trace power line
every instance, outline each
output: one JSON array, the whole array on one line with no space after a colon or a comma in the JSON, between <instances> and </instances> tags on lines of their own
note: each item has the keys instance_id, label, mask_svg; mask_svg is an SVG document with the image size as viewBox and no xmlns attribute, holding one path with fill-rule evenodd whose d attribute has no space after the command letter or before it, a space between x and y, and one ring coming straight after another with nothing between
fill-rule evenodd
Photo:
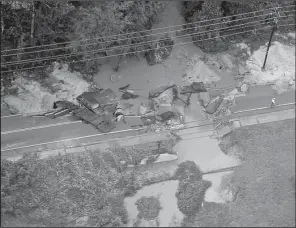
<instances>
[{"instance_id":1,"label":"power line","mask_svg":"<svg viewBox=\"0 0 296 228\"><path fill-rule=\"evenodd\" d=\"M149 42L142 42L134 44L128 45L120 45L116 47L112 47L108 49L99 49L92 51L88 51L84 52L60 55L53 56L49 57L39 58L29 59L25 60L17 61L2 63L3 64L6 66L9 66L19 64L24 64L34 62L36 62L58 58L63 58L72 57L85 54L92 53L97 53L111 50L112 49L117 49L123 47L132 47L150 43L151 41ZM180 38L189 36L194 35L196 35L204 33L209 33L207 32L226 30L221 32L228 32L228 30L234 30L229 28L231 28L241 26L248 24L257 23L262 21L266 21L274 19L276 18L267 18L269 19L265 19L257 21L249 22L242 24L238 25L230 26L226 28L209 30L201 32L196 33L192 33L184 35L172 37L175 38ZM170 40L170 38L165 38L167 39L162 39L163 41L166 40ZM279 16L282 18L286 17L288 16Z\"/></svg>"},{"instance_id":2,"label":"power line","mask_svg":"<svg viewBox=\"0 0 296 228\"><path fill-rule=\"evenodd\" d=\"M9 56L30 54L37 53L45 52L50 51L54 51L68 49L77 47L84 46L84 47L93 45L109 43L110 42L115 42L113 41L105 41L103 42L98 42L86 44L76 45L69 46L63 47L54 48L42 50L32 51L28 52L11 54L1 55L3 57L7 57ZM186 29L174 30L167 32L158 33L154 34L140 36L136 37L132 37L133 39L136 38L140 38L152 36L165 34L168 33L173 33L177 31L181 31L190 30L194 28L188 28ZM270 15L270 12L269 14L265 14L256 16L249 17L236 19L231 21L231 22L239 21L244 20L256 18ZM212 24L199 26L198 28L206 27L223 24L229 23L230 21L221 21L223 22L214 23ZM126 38L124 39L117 39L116 42L121 41L123 41L131 39L132 38ZM236 16L238 15L234 15L232 16ZM200 22L196 22L194 23L198 23ZM71 42L72 43L76 41Z\"/></svg>"},{"instance_id":3,"label":"power line","mask_svg":"<svg viewBox=\"0 0 296 228\"><path fill-rule=\"evenodd\" d=\"M69 44L73 43L74 42L81 42L93 40L103 39L121 36L123 36L140 33L155 31L165 29L178 27L183 26L187 26L193 24L206 22L224 19L226 18L230 18L234 16L240 16L250 14L252 14L265 11L274 10L274 8L266 8L268 9L259 10L246 13L244 13L233 15L222 17L196 22L182 24L173 26L169 26L165 27L152 29L148 30L144 30L140 31L127 33L114 35L102 37L96 37L98 38L79 40L75 41L58 43L45 45L35 46L21 48L5 50L1 51L1 53L11 51L23 50L37 48L44 47L48 47L56 45ZM276 7L276 9L280 9L285 8L295 7L295 5L290 5L288 6ZM136 38L138 37L133 37Z\"/></svg>"},{"instance_id":4,"label":"power line","mask_svg":"<svg viewBox=\"0 0 296 228\"><path fill-rule=\"evenodd\" d=\"M190 42L181 43L181 44L170 45L161 47L162 48L177 46L181 46L186 44L198 42L202 41L211 40L218 38L230 36L234 35L241 34L254 31L261 30L272 27L273 26L265 26L267 27L255 29L237 33L230 34L222 36L218 36L206 39L202 39ZM141 52L149 51L151 50L155 50L155 48L151 48L153 49L148 49L142 50L135 52L122 53L122 54L106 56L93 58L91 59L85 59L81 60L73 61L73 63L80 62L90 61L104 58L115 57L124 55L129 54L135 54ZM30 70L34 69L50 67L53 65L51 64L49 65L39 66L35 67L18 69L11 70L5 71L1 71L1 73L6 73L18 71ZM285 25L278 25L278 27L295 26L295 24L287 24Z\"/></svg>"},{"instance_id":5,"label":"power line","mask_svg":"<svg viewBox=\"0 0 296 228\"><path fill-rule=\"evenodd\" d=\"M186 44L198 42L202 41L211 40L218 38L231 36L234 35L241 34L254 31L261 30L272 27L273 26L266 26L266 27L255 29L250 30L242 32L235 33L222 36L218 36L206 39L202 39L194 41L188 42L186 42L179 44L165 46L161 47L164 48L176 46L181 46ZM42 68L49 67L53 65L51 64L49 65L39 66L35 67L18 69L5 71L1 71L1 73L6 73L18 71L28 70ZM105 58L106 58L105 56L103 57L98 57L89 59L85 59L81 60L73 61L73 63L89 61ZM129 53L125 53L118 55L112 55L106 57L111 57L120 56L128 54L133 54L138 53L136 52L127 52ZM155 50L155 48L150 48L152 49L147 49L139 51L138 52L143 52L153 50Z\"/></svg>"},{"instance_id":6,"label":"power line","mask_svg":"<svg viewBox=\"0 0 296 228\"><path fill-rule=\"evenodd\" d=\"M87 46L99 44L101 43L102 44L110 42L115 42L113 41L107 41L105 42L100 42L83 45L76 45L64 47L50 49L34 51L22 53L18 53L5 55L2 55L2 57L5 57L17 55L25 55L35 53L39 53L49 51L53 51L67 49L83 46L85 47ZM147 35L136 37L138 38L147 37L151 36L164 34L169 33L173 33L177 31L193 30L192 29L194 28L186 28L188 29L175 30L167 32L159 33L151 35ZM269 14L263 14L263 15L252 17L239 19L233 20L231 22L243 20L251 19L268 15L271 15ZM206 25L197 27L199 28L206 27L223 24L225 23L229 23L229 21L225 21L227 22L222 22ZM130 46L140 44L138 43L134 43L136 44L131 44L125 45L128 47ZM117 41L127 40L131 38L127 38L125 39L118 39ZM80 54L74 53L73 53L69 55L73 56L78 55ZM146 41L143 43L148 42L146 43L152 42L157 40L149 40L151 41ZM123 45L118 45L120 46L108 48L111 49L116 48L121 46ZM263 20L267 20L271 18L267 18ZM287 16L280 16L283 17L289 17ZM85 53L86 52L81 52L81 54ZM48 56L49 58L53 56ZM18 61L19 62L23 60ZM288 11L291 12L293 11Z\"/></svg>"},{"instance_id":7,"label":"power line","mask_svg":"<svg viewBox=\"0 0 296 228\"><path fill-rule=\"evenodd\" d=\"M58 58L63 58L72 57L74 56L81 55L89 53L97 53L107 51L124 47L132 47L139 46L144 44L148 44L151 42L156 41L158 40L151 40L153 41L145 42L141 42L136 44L126 45L121 45L116 47L112 47L108 49L98 49L93 51L89 51L77 53L75 53L67 55L58 55L50 57L39 58L29 59L19 61L15 61L3 63L5 66L9 66L17 64L23 64L33 62L53 59ZM215 31L227 32L234 29L230 29L232 28L236 29L236 27L246 27L247 24L252 24L264 21L272 20L275 18L268 18L270 19L265 19L257 21L249 22L242 24L226 27L228 28L219 28L196 33L192 33L184 35L172 37L173 39L176 38L178 39L181 38L193 35L195 35L212 32ZM164 38L166 39L162 39L162 41L166 40L170 40L172 38Z\"/></svg>"}]
</instances>

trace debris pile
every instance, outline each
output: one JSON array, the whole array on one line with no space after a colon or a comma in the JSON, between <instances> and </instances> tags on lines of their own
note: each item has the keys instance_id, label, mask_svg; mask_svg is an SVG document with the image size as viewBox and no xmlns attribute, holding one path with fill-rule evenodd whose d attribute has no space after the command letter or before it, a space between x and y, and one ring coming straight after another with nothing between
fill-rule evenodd
<instances>
[{"instance_id":1,"label":"debris pile","mask_svg":"<svg viewBox=\"0 0 296 228\"><path fill-rule=\"evenodd\" d=\"M189 103L188 99L184 102L181 97L190 95L194 93L206 92L205 85L201 82L195 82L190 85L179 88L176 84L162 85L156 88L150 90L147 100L144 100L139 107L138 112L131 115L125 113L125 103L122 102L127 99L125 96L117 97L114 91L109 88L107 89L95 88L93 87L91 92L84 92L75 98L78 104L63 100L54 102L52 107L54 110L41 115L51 118L55 118L65 114L71 113L81 119L86 123L89 123L102 132L106 133L111 131L115 128L117 123L120 122L127 124L126 118L131 117L135 117L131 122L130 127L142 127L146 125L148 130L152 131L171 130L178 129L184 127L183 122L184 118L177 108L175 106L175 101L179 99L183 101L185 105ZM133 96L128 99L135 99L140 96L129 90L129 84L118 89L124 94L132 94ZM134 125L135 121L139 121L142 123Z\"/></svg>"}]
</instances>

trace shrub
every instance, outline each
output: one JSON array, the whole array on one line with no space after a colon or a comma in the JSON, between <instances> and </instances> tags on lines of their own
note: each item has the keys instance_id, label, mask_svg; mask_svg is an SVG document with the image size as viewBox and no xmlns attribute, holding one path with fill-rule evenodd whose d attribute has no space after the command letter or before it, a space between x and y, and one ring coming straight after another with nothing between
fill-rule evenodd
<instances>
[{"instance_id":1,"label":"shrub","mask_svg":"<svg viewBox=\"0 0 296 228\"><path fill-rule=\"evenodd\" d=\"M198 210L203 202L205 191L211 186L211 182L206 181L202 180L202 173L194 162L190 161L180 163L175 173L175 179L179 180L178 192L177 190L176 195L178 202L178 206L181 212L188 216L193 216Z\"/></svg>"},{"instance_id":2,"label":"shrub","mask_svg":"<svg viewBox=\"0 0 296 228\"><path fill-rule=\"evenodd\" d=\"M179 210L187 216L191 216L196 214L199 209L200 208L204 198L205 191L211 186L211 182L200 180L198 181L188 182L184 181L180 181L179 183L178 190L176 194L178 207L179 207Z\"/></svg>"},{"instance_id":3,"label":"shrub","mask_svg":"<svg viewBox=\"0 0 296 228\"><path fill-rule=\"evenodd\" d=\"M143 218L147 220L153 220L157 218L161 209L162 209L159 199L151 196L152 197L142 197L136 201L138 202L134 203L137 205L137 208L139 212L137 217L141 219L142 218Z\"/></svg>"},{"instance_id":4,"label":"shrub","mask_svg":"<svg viewBox=\"0 0 296 228\"><path fill-rule=\"evenodd\" d=\"M187 161L180 163L175 173L175 177L173 177L177 180L190 182L188 181L198 181L202 179L202 173L197 166L194 161Z\"/></svg>"}]
</instances>

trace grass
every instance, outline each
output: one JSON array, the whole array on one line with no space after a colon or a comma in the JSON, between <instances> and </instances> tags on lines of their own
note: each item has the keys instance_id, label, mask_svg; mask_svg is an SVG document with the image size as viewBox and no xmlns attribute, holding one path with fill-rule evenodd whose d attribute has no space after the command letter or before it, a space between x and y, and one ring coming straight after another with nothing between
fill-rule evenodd
<instances>
[{"instance_id":1,"label":"grass","mask_svg":"<svg viewBox=\"0 0 296 228\"><path fill-rule=\"evenodd\" d=\"M173 178L168 174L156 174L144 172L140 172L135 169L128 171L121 166L119 153L111 153L111 151L106 151L100 152L96 151L77 154L70 154L57 156L42 160L35 154L28 156L17 162L13 163L6 160L1 160L1 226L21 226L25 224L28 226L75 226L78 220L87 216L86 226L122 226L127 223L127 212L124 206L124 197L135 194L137 190L149 184ZM145 150L141 156L147 152Z\"/></svg>"},{"instance_id":2,"label":"grass","mask_svg":"<svg viewBox=\"0 0 296 228\"><path fill-rule=\"evenodd\" d=\"M295 126L295 120L286 120L277 122L270 123L246 127L235 131L231 135L233 138L232 143L235 142L235 146L240 148L241 155L244 159L244 165L236 169L229 183L233 188L238 190L235 201L227 204L205 204L203 208L194 217L188 218L184 221L186 226L201 226L208 227L219 226L223 227L232 226L263 226L267 227L272 226L288 227L295 226ZM230 150L230 147L225 147L224 150Z\"/></svg>"},{"instance_id":3,"label":"grass","mask_svg":"<svg viewBox=\"0 0 296 228\"><path fill-rule=\"evenodd\" d=\"M41 160L36 156L25 158L15 163L11 163L1 160L1 217L4 218L8 215L17 219L23 218L31 224L40 224L46 226L72 226L78 218L85 216L90 217L88 225L101 226L110 225L115 226L119 226L127 222L127 213L123 205L124 193L125 189L118 189L115 187L121 175L117 170L110 167L99 153L83 153L85 154L58 156L47 159ZM6 222L1 219L1 223Z\"/></svg>"}]
</instances>

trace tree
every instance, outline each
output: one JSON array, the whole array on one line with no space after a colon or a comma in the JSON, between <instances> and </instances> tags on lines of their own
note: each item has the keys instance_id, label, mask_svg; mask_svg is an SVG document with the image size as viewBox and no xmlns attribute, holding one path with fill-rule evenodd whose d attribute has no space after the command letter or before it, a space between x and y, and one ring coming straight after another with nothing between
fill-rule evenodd
<instances>
[{"instance_id":1,"label":"tree","mask_svg":"<svg viewBox=\"0 0 296 228\"><path fill-rule=\"evenodd\" d=\"M95 73L99 70L97 66L101 65L100 57L114 56L122 54L118 59L116 70L118 70L120 62L124 59L150 47L151 46L146 44L136 45L136 43L150 42L149 32L138 32L138 31L150 29L153 23L157 18L158 14L163 10L164 4L163 2L126 1L120 2L102 2L98 1L91 7L80 7L75 20L75 30L78 33L73 33L71 39L74 40L85 40L94 39L96 40L75 42L70 45L78 46L73 49L73 53L78 54L77 59L93 59L95 60L72 65L73 68L80 69L87 70L87 73ZM125 33L131 33L127 35L120 35ZM129 52L134 52L136 53L126 54ZM119 48L115 47L122 46Z\"/></svg>"}]
</instances>

